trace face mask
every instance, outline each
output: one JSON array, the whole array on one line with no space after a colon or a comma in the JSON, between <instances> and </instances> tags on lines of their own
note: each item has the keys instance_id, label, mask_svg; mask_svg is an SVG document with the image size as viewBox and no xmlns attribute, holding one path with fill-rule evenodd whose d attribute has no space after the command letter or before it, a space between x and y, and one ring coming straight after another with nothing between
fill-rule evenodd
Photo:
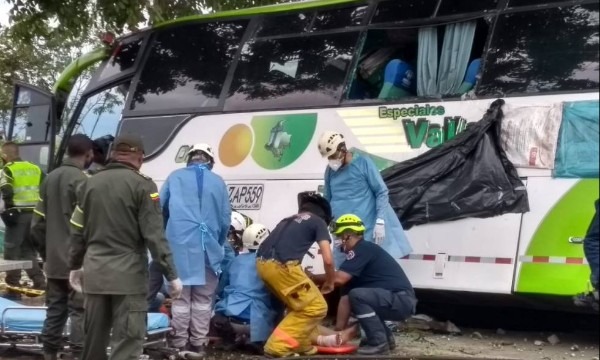
<instances>
[{"instance_id":1,"label":"face mask","mask_svg":"<svg viewBox=\"0 0 600 360\"><path fill-rule=\"evenodd\" d=\"M189 166L197 166L203 168L207 168L208 170L212 170L214 164L210 163L193 162L188 165Z\"/></svg>"},{"instance_id":2,"label":"face mask","mask_svg":"<svg viewBox=\"0 0 600 360\"><path fill-rule=\"evenodd\" d=\"M334 171L338 171L342 166L342 160L340 159L337 159L333 160L329 160L329 167Z\"/></svg>"}]
</instances>

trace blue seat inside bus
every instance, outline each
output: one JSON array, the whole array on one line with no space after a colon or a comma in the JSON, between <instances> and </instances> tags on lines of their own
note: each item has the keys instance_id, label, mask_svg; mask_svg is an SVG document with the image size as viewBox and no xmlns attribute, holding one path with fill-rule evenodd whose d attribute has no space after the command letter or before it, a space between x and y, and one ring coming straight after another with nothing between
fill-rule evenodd
<instances>
[{"instance_id":1,"label":"blue seat inside bus","mask_svg":"<svg viewBox=\"0 0 600 360\"><path fill-rule=\"evenodd\" d=\"M467 69L464 80L459 89L458 94L461 95L466 93L470 91L474 87L477 80L477 76L480 70L481 66L481 57L476 59L472 60Z\"/></svg>"},{"instance_id":2,"label":"blue seat inside bus","mask_svg":"<svg viewBox=\"0 0 600 360\"><path fill-rule=\"evenodd\" d=\"M384 81L378 97L380 99L398 99L410 96L414 96L416 84L415 79L415 72L413 66L399 59L393 59L385 66Z\"/></svg>"}]
</instances>

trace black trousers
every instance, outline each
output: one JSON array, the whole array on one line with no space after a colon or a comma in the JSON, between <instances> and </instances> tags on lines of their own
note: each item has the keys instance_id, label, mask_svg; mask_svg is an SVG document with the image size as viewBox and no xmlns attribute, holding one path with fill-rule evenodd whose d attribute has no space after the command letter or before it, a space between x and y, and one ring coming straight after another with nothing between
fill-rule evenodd
<instances>
[{"instance_id":1,"label":"black trousers","mask_svg":"<svg viewBox=\"0 0 600 360\"><path fill-rule=\"evenodd\" d=\"M368 345L377 346L388 342L390 331L383 321L403 321L415 313L417 301L415 295L406 291L394 292L379 288L356 288L351 290L348 294L352 312L359 322L366 335Z\"/></svg>"},{"instance_id":2,"label":"black trousers","mask_svg":"<svg viewBox=\"0 0 600 360\"><path fill-rule=\"evenodd\" d=\"M163 270L159 263L151 260L149 267L149 290L147 296L148 309L150 310L153 306L155 302L156 297L163 287L164 283Z\"/></svg>"},{"instance_id":3,"label":"black trousers","mask_svg":"<svg viewBox=\"0 0 600 360\"><path fill-rule=\"evenodd\" d=\"M66 322L70 317L70 333L69 340L71 348L76 352L83 348L83 315L84 311L83 306L83 294L76 292L70 288L68 279L54 279L50 278L47 282L46 297L47 313L42 332L42 339L44 352L50 354L58 353L63 347L63 332Z\"/></svg>"},{"instance_id":4,"label":"black trousers","mask_svg":"<svg viewBox=\"0 0 600 360\"><path fill-rule=\"evenodd\" d=\"M4 245L4 260L28 260L32 261L32 268L25 270L27 274L34 284L34 288L45 289L45 278L43 273L39 266L37 259L37 253L30 238L30 229L33 212L21 212L14 223L6 225ZM20 286L21 270L13 270L6 272L5 283L12 286Z\"/></svg>"}]
</instances>

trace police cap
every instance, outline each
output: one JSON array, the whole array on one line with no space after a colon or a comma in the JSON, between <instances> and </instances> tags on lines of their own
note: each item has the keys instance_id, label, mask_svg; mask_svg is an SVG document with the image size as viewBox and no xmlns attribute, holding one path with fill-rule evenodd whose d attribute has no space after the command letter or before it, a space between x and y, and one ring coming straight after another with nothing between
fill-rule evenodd
<instances>
[{"instance_id":1,"label":"police cap","mask_svg":"<svg viewBox=\"0 0 600 360\"><path fill-rule=\"evenodd\" d=\"M113 150L121 152L140 152L144 153L144 149L143 142L142 138L138 135L129 133L130 134L123 134L118 136L115 140L113 144Z\"/></svg>"}]
</instances>

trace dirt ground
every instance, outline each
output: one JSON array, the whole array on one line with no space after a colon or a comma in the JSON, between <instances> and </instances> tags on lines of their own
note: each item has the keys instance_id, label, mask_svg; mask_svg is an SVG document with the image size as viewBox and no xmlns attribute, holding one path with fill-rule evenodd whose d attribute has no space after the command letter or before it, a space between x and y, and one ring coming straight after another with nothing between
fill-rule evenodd
<instances>
[{"instance_id":1,"label":"dirt ground","mask_svg":"<svg viewBox=\"0 0 600 360\"><path fill-rule=\"evenodd\" d=\"M436 322L426 316L414 318L405 323L397 324L396 335L397 348L393 354L399 357L420 357L424 356L476 358L503 359L562 360L571 359L600 360L600 342L598 332L547 332L521 332L500 330L459 328L446 322ZM239 353L219 353L205 358L219 360L255 359L258 357L246 356ZM40 360L40 356L9 354L0 352L0 360L12 359L27 360ZM23 303L27 305L39 306L44 304L44 296L34 298L23 297ZM0 296L2 292L2 274L0 274Z\"/></svg>"},{"instance_id":2,"label":"dirt ground","mask_svg":"<svg viewBox=\"0 0 600 360\"><path fill-rule=\"evenodd\" d=\"M397 335L399 355L416 356L430 355L441 356L459 356L483 358L531 359L555 360L568 359L598 359L600 355L598 334L554 334L523 332L503 332L499 334L495 331L488 330L462 329L462 335L439 335L421 331L410 331L401 333ZM550 344L547 338L552 335L556 335L560 341L557 345Z\"/></svg>"},{"instance_id":3,"label":"dirt ground","mask_svg":"<svg viewBox=\"0 0 600 360\"><path fill-rule=\"evenodd\" d=\"M462 329L462 335L449 335L435 334L429 331L413 330L407 330L396 334L397 348L393 355L405 357L434 356L445 357L462 357L466 358L558 360L575 359L598 360L600 356L598 334L584 333L557 333L507 332L499 334L495 331L471 329ZM221 353L206 358L218 360L252 359L257 357L245 356L238 353ZM18 356L12 355L0 355L0 360L10 359L29 360L37 360L42 358L29 355ZM556 335L560 342L555 345L548 343L548 337L552 335Z\"/></svg>"}]
</instances>

